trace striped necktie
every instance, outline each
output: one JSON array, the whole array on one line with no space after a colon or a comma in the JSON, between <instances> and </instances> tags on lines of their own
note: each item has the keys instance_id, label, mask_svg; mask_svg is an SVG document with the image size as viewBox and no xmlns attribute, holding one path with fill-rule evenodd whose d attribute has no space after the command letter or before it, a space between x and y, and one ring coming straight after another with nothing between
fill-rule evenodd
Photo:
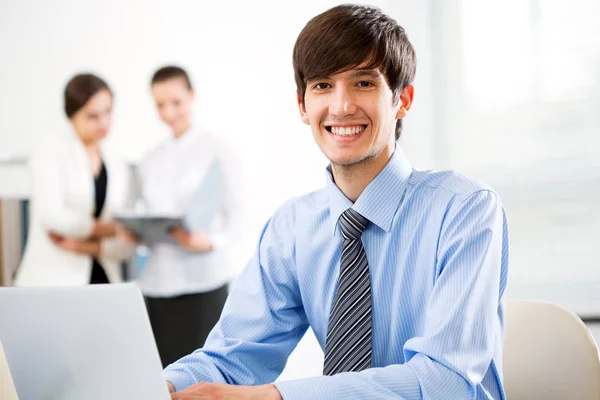
<instances>
[{"instance_id":1,"label":"striped necktie","mask_svg":"<svg viewBox=\"0 0 600 400\"><path fill-rule=\"evenodd\" d=\"M372 367L372 350L371 329L372 325L371 310L371 293L369 269L364 248L361 241L361 236L369 221L357 212L350 208L343 213L339 220L343 238L340 272L337 289L330 315L325 350L324 375L332 375L342 372L359 371Z\"/></svg>"}]
</instances>

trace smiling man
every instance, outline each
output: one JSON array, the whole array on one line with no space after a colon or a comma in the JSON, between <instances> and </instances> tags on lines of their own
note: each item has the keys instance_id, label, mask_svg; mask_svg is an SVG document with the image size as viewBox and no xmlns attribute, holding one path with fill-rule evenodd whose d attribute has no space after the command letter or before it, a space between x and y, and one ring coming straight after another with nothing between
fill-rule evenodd
<instances>
[{"instance_id":1,"label":"smiling man","mask_svg":"<svg viewBox=\"0 0 600 400\"><path fill-rule=\"evenodd\" d=\"M416 61L414 51L402 27L375 7L342 4L313 18L298 36L293 56L301 119L310 126L316 143L331 162L326 172L327 184L323 189L288 201L272 216L263 229L255 255L235 284L219 321L203 348L167 367L164 373L175 399L503 399L502 378L503 300L508 268L508 234L504 210L496 193L486 186L451 171L418 171L412 168L396 143L402 131L402 119L411 108ZM323 376L272 384L284 368L287 358L310 325L325 353Z\"/></svg>"}]
</instances>

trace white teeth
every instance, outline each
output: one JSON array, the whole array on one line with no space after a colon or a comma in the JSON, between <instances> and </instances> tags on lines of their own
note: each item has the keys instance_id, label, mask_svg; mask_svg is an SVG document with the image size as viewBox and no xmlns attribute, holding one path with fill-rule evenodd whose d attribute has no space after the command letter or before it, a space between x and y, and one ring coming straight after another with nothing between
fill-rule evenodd
<instances>
[{"instance_id":1,"label":"white teeth","mask_svg":"<svg viewBox=\"0 0 600 400\"><path fill-rule=\"evenodd\" d=\"M354 126L350 127L331 127L331 132L336 135L343 136L350 136L355 135L363 131L365 127L361 126Z\"/></svg>"}]
</instances>

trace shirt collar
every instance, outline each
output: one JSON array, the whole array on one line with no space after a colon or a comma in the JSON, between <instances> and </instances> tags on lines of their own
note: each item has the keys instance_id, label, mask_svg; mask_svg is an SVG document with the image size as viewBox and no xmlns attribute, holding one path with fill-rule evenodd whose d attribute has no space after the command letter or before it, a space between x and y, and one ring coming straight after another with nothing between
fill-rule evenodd
<instances>
[{"instance_id":1,"label":"shirt collar","mask_svg":"<svg viewBox=\"0 0 600 400\"><path fill-rule=\"evenodd\" d=\"M191 127L187 131L177 138L170 132L168 141L171 146L184 147L197 136L200 135L200 131L198 131Z\"/></svg>"},{"instance_id":2,"label":"shirt collar","mask_svg":"<svg viewBox=\"0 0 600 400\"><path fill-rule=\"evenodd\" d=\"M410 176L412 172L412 167L398 146L387 164L363 191L355 203L351 202L341 191L334 182L331 167L327 166L327 191L329 199L331 228L335 236L337 223L342 213L348 208L352 208L363 216L386 232L390 230L394 215L404 194Z\"/></svg>"}]
</instances>

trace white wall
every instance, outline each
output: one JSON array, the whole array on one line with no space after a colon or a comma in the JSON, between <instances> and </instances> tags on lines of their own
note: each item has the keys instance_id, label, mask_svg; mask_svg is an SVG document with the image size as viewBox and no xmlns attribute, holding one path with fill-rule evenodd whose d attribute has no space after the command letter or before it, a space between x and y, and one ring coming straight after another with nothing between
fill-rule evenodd
<instances>
[{"instance_id":1,"label":"white wall","mask_svg":"<svg viewBox=\"0 0 600 400\"><path fill-rule=\"evenodd\" d=\"M318 0L285 3L274 1L129 1L111 0L100 2L69 0L58 2L7 0L0 4L0 52L3 61L0 66L0 154L25 157L40 137L69 129L62 108L62 93L65 84L74 73L91 71L105 78L115 93L113 128L108 139L110 146L134 163L151 147L167 135L156 114L150 97L149 80L156 68L173 62L189 70L197 92L196 123L223 136L232 146L232 151L239 156L238 192L243 197L249 235L253 240L261 226L277 207L288 198L323 186L326 161L314 143L309 128L300 121L297 109L291 57L295 39L307 20L339 2ZM429 146L427 65L426 61L417 81L425 83L423 93L418 88L414 116L409 117L403 143L417 165L430 166L432 159ZM404 22L417 48L426 48L428 26L422 23L426 14L410 2L375 1L371 2ZM0 193L28 192L20 169L0 167Z\"/></svg>"},{"instance_id":2,"label":"white wall","mask_svg":"<svg viewBox=\"0 0 600 400\"><path fill-rule=\"evenodd\" d=\"M4 0L0 7L0 195L18 195L28 192L27 175L22 167L1 164L6 155L24 157L39 137L68 129L62 110L62 92L65 82L76 72L90 70L106 78L116 94L114 126L108 142L132 162L167 134L157 118L151 101L148 81L155 68L167 63L178 63L190 70L198 95L196 110L198 124L223 135L239 158L238 188L243 198L250 242L237 265L240 269L262 224L284 199L322 186L325 160L313 143L309 129L300 122L296 108L291 53L297 35L308 19L338 2L329 0L284 3L275 1L102 1L67 0L59 2ZM493 57L511 67L509 37L490 36L494 9L472 8L468 0L372 1L397 19L406 29L417 50L418 60L415 101L400 143L416 168L454 168L492 184L500 192L508 211L512 239L511 280L519 283L556 282L600 283L600 273L595 262L595 241L600 234L599 191L600 164L592 149L597 148L598 113L593 112L594 103L557 104L543 109L518 107L519 113L493 114L470 114L469 82L479 76L476 86L489 104L513 97L496 82L512 82L500 69L488 78L489 69L470 64L472 49L487 49L484 62L494 66ZM562 25L574 49L570 60L587 59L588 71L598 66L599 52L590 43L586 22L571 21ZM522 7L517 0L507 3L497 0L494 7ZM486 48L488 35L504 46ZM519 67L509 72L523 81ZM599 90L575 92L581 98ZM579 75L565 75L563 86ZM481 21L474 27L464 21Z\"/></svg>"}]
</instances>

